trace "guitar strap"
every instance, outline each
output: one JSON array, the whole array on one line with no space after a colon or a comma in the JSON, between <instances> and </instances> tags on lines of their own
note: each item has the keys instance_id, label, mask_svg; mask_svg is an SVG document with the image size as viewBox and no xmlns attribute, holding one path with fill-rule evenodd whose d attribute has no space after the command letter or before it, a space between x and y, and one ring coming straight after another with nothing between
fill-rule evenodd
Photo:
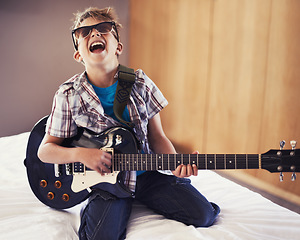
<instances>
[{"instance_id":1,"label":"guitar strap","mask_svg":"<svg viewBox=\"0 0 300 240\"><path fill-rule=\"evenodd\" d=\"M132 87L135 81L135 76L134 69L129 68L120 64L119 67L118 78L118 82L114 101L113 108L114 113L117 119L122 123L131 128L133 127L133 123L125 121L122 117L122 115L129 99L131 93Z\"/></svg>"}]
</instances>

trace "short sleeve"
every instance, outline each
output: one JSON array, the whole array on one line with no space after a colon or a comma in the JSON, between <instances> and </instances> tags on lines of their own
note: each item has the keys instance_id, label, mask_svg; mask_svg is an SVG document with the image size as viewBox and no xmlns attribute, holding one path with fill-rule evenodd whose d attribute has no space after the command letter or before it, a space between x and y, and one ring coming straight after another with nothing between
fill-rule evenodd
<instances>
[{"instance_id":1,"label":"short sleeve","mask_svg":"<svg viewBox=\"0 0 300 240\"><path fill-rule=\"evenodd\" d=\"M152 118L165 107L168 105L168 102L160 90L156 85L142 70L138 70L136 74L137 74L138 87L141 84L140 89L142 98L143 98L146 105L148 119Z\"/></svg>"},{"instance_id":2,"label":"short sleeve","mask_svg":"<svg viewBox=\"0 0 300 240\"><path fill-rule=\"evenodd\" d=\"M58 90L55 95L53 101L52 110L47 122L46 131L49 135L61 138L69 138L76 135L77 133L77 126L75 122L73 121L72 117L72 113L70 108L68 92L63 92L60 90Z\"/></svg>"}]
</instances>

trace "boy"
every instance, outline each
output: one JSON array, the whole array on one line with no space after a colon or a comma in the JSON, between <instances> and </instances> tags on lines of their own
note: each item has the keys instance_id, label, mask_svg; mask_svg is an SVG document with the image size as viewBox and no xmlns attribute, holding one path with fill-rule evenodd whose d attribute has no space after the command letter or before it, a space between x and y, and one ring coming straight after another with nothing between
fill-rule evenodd
<instances>
[{"instance_id":1,"label":"boy","mask_svg":"<svg viewBox=\"0 0 300 240\"><path fill-rule=\"evenodd\" d=\"M118 31L120 27L113 9L109 8L102 9L90 8L77 14L72 33L73 41L75 47L74 60L85 65L85 72L80 75L76 75L61 85L54 98L52 111L48 119L45 136L40 146L38 154L42 161L50 163L60 163L81 162L93 170L97 171L101 174L108 172L111 165L111 155L99 149L75 148L66 148L61 146L63 139L77 135L77 127L83 127L99 133L107 128L120 125L113 113L113 102L116 89L118 68L119 64L118 57L122 52L123 46L120 41ZM147 172L126 172L122 180L127 187L135 194L133 198L119 198L110 193L97 188L93 190L88 204L83 212L79 232L79 239L126 239L126 228L134 198L164 216L196 227L206 227L212 225L219 212L219 206L209 202L190 184L190 180L185 178L198 173L197 166L181 165L170 176L157 171ZM167 101L156 86L142 71L138 69L129 101L123 115L124 119L133 123L133 130L138 140L142 142L142 153L176 153L174 147L164 133L161 123L159 112L167 105Z\"/></svg>"}]
</instances>

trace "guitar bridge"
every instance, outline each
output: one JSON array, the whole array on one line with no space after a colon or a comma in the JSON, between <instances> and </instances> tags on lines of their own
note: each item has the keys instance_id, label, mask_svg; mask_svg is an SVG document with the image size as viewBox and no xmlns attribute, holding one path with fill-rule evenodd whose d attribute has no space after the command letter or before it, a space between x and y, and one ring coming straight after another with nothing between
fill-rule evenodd
<instances>
[{"instance_id":1,"label":"guitar bridge","mask_svg":"<svg viewBox=\"0 0 300 240\"><path fill-rule=\"evenodd\" d=\"M79 162L76 162L72 164L73 166L73 174L81 174L85 175L86 168L85 165Z\"/></svg>"}]
</instances>

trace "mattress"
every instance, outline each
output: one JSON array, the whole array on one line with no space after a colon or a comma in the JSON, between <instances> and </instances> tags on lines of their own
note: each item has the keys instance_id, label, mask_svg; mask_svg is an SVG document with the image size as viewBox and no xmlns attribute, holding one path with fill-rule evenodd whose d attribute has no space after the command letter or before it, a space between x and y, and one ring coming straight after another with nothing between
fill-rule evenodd
<instances>
[{"instance_id":1,"label":"mattress","mask_svg":"<svg viewBox=\"0 0 300 240\"><path fill-rule=\"evenodd\" d=\"M231 239L258 239L279 240L286 239L293 240L300 239L300 215L282 207L272 202L260 195L225 178L210 170L200 170L198 177L191 177L193 185L211 201L216 203L221 207L221 212L214 225L208 228L197 228L164 218L137 202L134 205L127 230L127 240L133 240L162 239L166 240L199 239ZM0 159L1 163L0 186L0 240L13 239L43 240L78 239L77 233L80 223L80 212L85 207L86 201L68 210L54 210L43 204L35 197L30 188L27 178L26 169L23 163L26 154L26 150L29 133L27 132L22 134L0 138Z\"/></svg>"}]
</instances>

